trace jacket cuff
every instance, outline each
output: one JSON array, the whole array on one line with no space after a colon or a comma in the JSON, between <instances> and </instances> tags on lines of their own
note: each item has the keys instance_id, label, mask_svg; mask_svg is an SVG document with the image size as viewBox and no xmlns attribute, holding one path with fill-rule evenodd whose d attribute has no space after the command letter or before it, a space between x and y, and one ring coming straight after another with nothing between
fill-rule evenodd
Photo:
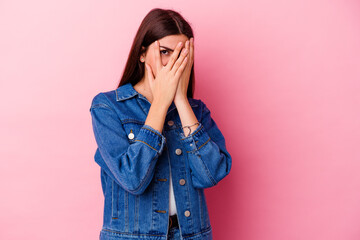
<instances>
[{"instance_id":1,"label":"jacket cuff","mask_svg":"<svg viewBox=\"0 0 360 240\"><path fill-rule=\"evenodd\" d=\"M159 154L161 154L163 150L166 140L165 136L157 130L148 125L143 125L139 132L139 133L136 139L134 140L137 141L142 142L154 150Z\"/></svg>"},{"instance_id":2,"label":"jacket cuff","mask_svg":"<svg viewBox=\"0 0 360 240\"><path fill-rule=\"evenodd\" d=\"M200 121L200 123L195 131L190 134L186 137L182 138L181 141L183 141L185 150L188 152L193 152L197 151L204 146L210 141L210 137L206 131L202 123Z\"/></svg>"}]
</instances>

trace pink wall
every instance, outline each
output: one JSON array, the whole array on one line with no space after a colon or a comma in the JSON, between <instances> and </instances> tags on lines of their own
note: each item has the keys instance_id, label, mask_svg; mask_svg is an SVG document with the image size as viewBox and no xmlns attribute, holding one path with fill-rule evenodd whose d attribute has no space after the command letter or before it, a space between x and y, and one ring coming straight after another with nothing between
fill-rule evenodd
<instances>
[{"instance_id":1,"label":"pink wall","mask_svg":"<svg viewBox=\"0 0 360 240\"><path fill-rule=\"evenodd\" d=\"M154 7L172 8L179 11L191 22L195 32L196 97L204 100L212 111L213 116L227 139L227 147L233 158L232 173L216 186L206 191L211 219L214 230L214 239L273 240L360 240L360 150L360 95L360 5L358 1L295 0L291 1L178 1L69 1L0 1L0 69L1 105L0 232L0 239L32 239L36 240L97 239L102 223L103 198L100 183L99 168L93 160L96 144L93 136L89 111L90 101L97 92L115 89L122 71L136 30L146 13Z\"/></svg>"}]
</instances>

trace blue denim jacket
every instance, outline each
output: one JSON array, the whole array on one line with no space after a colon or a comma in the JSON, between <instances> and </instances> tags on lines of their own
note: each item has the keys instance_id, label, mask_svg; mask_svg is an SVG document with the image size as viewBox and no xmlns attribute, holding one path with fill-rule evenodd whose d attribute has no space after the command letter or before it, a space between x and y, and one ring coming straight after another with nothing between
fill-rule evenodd
<instances>
[{"instance_id":1,"label":"blue denim jacket","mask_svg":"<svg viewBox=\"0 0 360 240\"><path fill-rule=\"evenodd\" d=\"M200 99L187 98L200 124L195 131L185 137L179 115L173 102L168 109L162 133L144 124L151 104L145 97L134 89L130 82L112 91L98 93L93 99L90 108L93 129L97 145L94 157L96 162L101 168L101 181L104 198L104 206L103 225L99 235L101 240L139 239L150 240L167 240L169 213L169 177L171 172L179 226L182 238L187 240L212 239L212 231L205 197L204 189L214 186L230 172L232 162L230 154L226 149L224 137L210 115L210 111Z\"/></svg>"}]
</instances>

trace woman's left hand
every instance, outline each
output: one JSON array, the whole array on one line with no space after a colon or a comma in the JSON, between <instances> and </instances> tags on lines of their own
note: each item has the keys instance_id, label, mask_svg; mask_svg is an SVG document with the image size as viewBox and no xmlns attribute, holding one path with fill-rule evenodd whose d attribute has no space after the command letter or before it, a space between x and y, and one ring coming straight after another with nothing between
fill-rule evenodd
<instances>
[{"instance_id":1,"label":"woman's left hand","mask_svg":"<svg viewBox=\"0 0 360 240\"><path fill-rule=\"evenodd\" d=\"M192 67L194 60L194 47L193 38L189 38L191 39L185 43L185 48L187 48L189 52L188 56L188 60L184 70L180 77L177 89L175 95L174 99L174 103L177 104L177 102L184 100L187 100L187 91Z\"/></svg>"}]
</instances>

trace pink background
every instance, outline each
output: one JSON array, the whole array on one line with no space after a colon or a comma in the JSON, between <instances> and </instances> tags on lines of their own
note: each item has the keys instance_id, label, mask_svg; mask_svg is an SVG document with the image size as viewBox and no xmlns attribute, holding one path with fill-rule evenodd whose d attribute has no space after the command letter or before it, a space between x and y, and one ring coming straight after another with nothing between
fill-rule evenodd
<instances>
[{"instance_id":1,"label":"pink background","mask_svg":"<svg viewBox=\"0 0 360 240\"><path fill-rule=\"evenodd\" d=\"M228 149L234 159L231 174L216 186L206 190L207 200L215 239L272 240L360 240L360 147L360 95L360 5L358 1L335 0L253 1L121 1L65 0L56 2L42 0L24 1L2 0L0 4L0 71L1 103L0 239L32 239L36 240L97 239L102 223L103 199L100 182L100 169L93 159L96 145L92 130L89 108L92 97L99 92L115 89L122 73L133 38L143 17L154 7L171 8L180 12L192 24L195 34L196 98L202 99L212 111L212 115L225 136Z\"/></svg>"}]
</instances>

